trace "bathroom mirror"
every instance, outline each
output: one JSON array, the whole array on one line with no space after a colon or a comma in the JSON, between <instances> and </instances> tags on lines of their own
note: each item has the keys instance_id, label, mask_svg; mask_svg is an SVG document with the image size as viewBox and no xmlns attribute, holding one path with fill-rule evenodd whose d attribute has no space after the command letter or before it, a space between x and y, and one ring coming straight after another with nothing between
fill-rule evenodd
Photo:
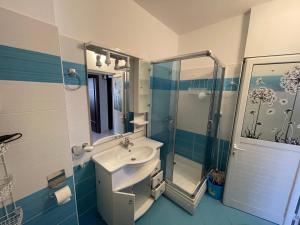
<instances>
[{"instance_id":1,"label":"bathroom mirror","mask_svg":"<svg viewBox=\"0 0 300 225\"><path fill-rule=\"evenodd\" d=\"M129 122L134 119L133 106L133 68L134 62L137 58L131 56L118 51L102 47L88 42L85 46L85 53L87 69L87 79L88 105L90 114L89 117L91 139L91 143L107 140L109 140L117 135L124 134L130 132L134 132L134 127L132 123Z\"/></svg>"}]
</instances>

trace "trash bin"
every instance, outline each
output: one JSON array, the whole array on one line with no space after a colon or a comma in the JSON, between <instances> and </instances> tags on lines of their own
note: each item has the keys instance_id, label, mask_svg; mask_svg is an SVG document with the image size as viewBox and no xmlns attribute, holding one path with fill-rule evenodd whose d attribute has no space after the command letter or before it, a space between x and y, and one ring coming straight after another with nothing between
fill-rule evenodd
<instances>
[{"instance_id":1,"label":"trash bin","mask_svg":"<svg viewBox=\"0 0 300 225\"><path fill-rule=\"evenodd\" d=\"M218 200L221 200L223 195L224 189L224 185L220 185L216 184L213 183L212 180L211 176L208 177L207 186L207 191L209 195Z\"/></svg>"}]
</instances>

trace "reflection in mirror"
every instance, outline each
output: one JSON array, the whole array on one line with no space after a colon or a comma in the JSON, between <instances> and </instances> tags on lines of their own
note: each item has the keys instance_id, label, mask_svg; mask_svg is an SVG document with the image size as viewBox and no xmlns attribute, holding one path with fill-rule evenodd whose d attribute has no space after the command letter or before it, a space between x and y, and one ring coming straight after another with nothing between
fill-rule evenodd
<instances>
[{"instance_id":1,"label":"reflection in mirror","mask_svg":"<svg viewBox=\"0 0 300 225\"><path fill-rule=\"evenodd\" d=\"M300 100L298 94L300 90L300 63L278 63L274 64L254 65L252 71L251 79L248 96L247 103L241 136L246 138L259 139L268 141L284 143L296 145L300 145Z\"/></svg>"},{"instance_id":2,"label":"reflection in mirror","mask_svg":"<svg viewBox=\"0 0 300 225\"><path fill-rule=\"evenodd\" d=\"M89 104L90 116L91 142L94 143L102 139L112 136L133 132L133 125L129 122L133 120L133 74L132 61L136 59L131 56L109 49L104 48L87 43L85 53L86 55L88 100Z\"/></svg>"}]
</instances>

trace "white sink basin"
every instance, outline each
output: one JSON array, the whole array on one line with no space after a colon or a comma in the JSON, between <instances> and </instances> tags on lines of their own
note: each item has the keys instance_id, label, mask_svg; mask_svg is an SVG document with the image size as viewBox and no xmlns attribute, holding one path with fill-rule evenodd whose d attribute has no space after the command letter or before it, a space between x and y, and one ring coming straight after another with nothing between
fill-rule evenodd
<instances>
[{"instance_id":1,"label":"white sink basin","mask_svg":"<svg viewBox=\"0 0 300 225\"><path fill-rule=\"evenodd\" d=\"M156 149L146 146L138 146L136 147L132 147L127 150L127 149L117 155L118 160L124 161L127 164L139 164L144 163L148 161L154 157Z\"/></svg>"},{"instance_id":2,"label":"white sink basin","mask_svg":"<svg viewBox=\"0 0 300 225\"><path fill-rule=\"evenodd\" d=\"M127 148L123 147L124 146L119 145L110 149L95 155L92 157L93 161L111 173L127 165L140 165L144 164L148 162L154 158L156 154L158 149L162 146L162 143L143 137L144 138L139 138L132 141L134 145Z\"/></svg>"}]
</instances>

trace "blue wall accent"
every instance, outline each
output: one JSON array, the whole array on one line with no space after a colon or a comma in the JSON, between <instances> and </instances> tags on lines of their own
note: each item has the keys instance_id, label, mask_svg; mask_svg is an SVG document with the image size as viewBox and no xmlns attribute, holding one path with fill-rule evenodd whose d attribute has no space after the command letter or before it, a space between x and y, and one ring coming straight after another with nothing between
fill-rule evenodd
<instances>
[{"instance_id":1,"label":"blue wall accent","mask_svg":"<svg viewBox=\"0 0 300 225\"><path fill-rule=\"evenodd\" d=\"M87 84L87 80L86 69L85 65L71 62L66 61L62 61L63 70L64 78L64 83L70 85L78 85L78 79L73 77L70 77L67 73L68 69L72 68L75 69L76 69L77 75L79 78L82 85L86 85Z\"/></svg>"},{"instance_id":2,"label":"blue wall accent","mask_svg":"<svg viewBox=\"0 0 300 225\"><path fill-rule=\"evenodd\" d=\"M173 80L166 79L155 77L150 77L150 87L151 89L162 90L176 90L177 88L177 81Z\"/></svg>"},{"instance_id":3,"label":"blue wall accent","mask_svg":"<svg viewBox=\"0 0 300 225\"><path fill-rule=\"evenodd\" d=\"M179 83L179 88L181 91L186 90L190 88L198 88L211 89L213 83L213 79L194 79L192 80L180 80ZM173 80L156 77L151 77L150 83L150 87L151 89L164 90L176 90L177 86L177 81ZM224 91L237 91L239 86L240 79L237 77L233 77L235 78L225 78L224 81L224 86L223 84ZM219 80L218 78L217 83ZM234 82L234 84L231 83Z\"/></svg>"},{"instance_id":4,"label":"blue wall accent","mask_svg":"<svg viewBox=\"0 0 300 225\"><path fill-rule=\"evenodd\" d=\"M78 225L77 220L76 205L74 189L73 176L70 176L66 181L66 185L70 185L69 186L72 192L72 196L70 201L60 206L57 205L55 197L52 195L55 191L48 188L45 188L31 194L17 201L15 205L22 207L24 215L23 220L23 225L39 225L43 224L52 225ZM1 214L4 214L4 209L1 209Z\"/></svg>"},{"instance_id":5,"label":"blue wall accent","mask_svg":"<svg viewBox=\"0 0 300 225\"><path fill-rule=\"evenodd\" d=\"M206 141L207 141L206 135L191 132L179 129L176 129L175 144L175 153L176 153L187 158L199 163L204 164L205 160ZM221 170L225 170L226 168L228 154L230 149L229 148L229 142L230 141L221 139L220 141L219 156L220 156L219 161L219 169ZM216 159L215 156L212 160L212 164L216 166ZM217 150L216 148L215 151ZM213 154L216 155L218 154Z\"/></svg>"},{"instance_id":6,"label":"blue wall accent","mask_svg":"<svg viewBox=\"0 0 300 225\"><path fill-rule=\"evenodd\" d=\"M75 166L73 169L74 174L75 184L77 203L77 207L79 219L79 223L82 225L100 225L105 224L101 218L97 211L96 183L95 166L94 162L91 160L84 164L84 167L79 166Z\"/></svg>"},{"instance_id":7,"label":"blue wall accent","mask_svg":"<svg viewBox=\"0 0 300 225\"><path fill-rule=\"evenodd\" d=\"M0 45L0 80L12 80L21 81L40 82L59 83L63 83L61 68L61 61L60 57L48 54L37 52L16 48Z\"/></svg>"}]
</instances>

